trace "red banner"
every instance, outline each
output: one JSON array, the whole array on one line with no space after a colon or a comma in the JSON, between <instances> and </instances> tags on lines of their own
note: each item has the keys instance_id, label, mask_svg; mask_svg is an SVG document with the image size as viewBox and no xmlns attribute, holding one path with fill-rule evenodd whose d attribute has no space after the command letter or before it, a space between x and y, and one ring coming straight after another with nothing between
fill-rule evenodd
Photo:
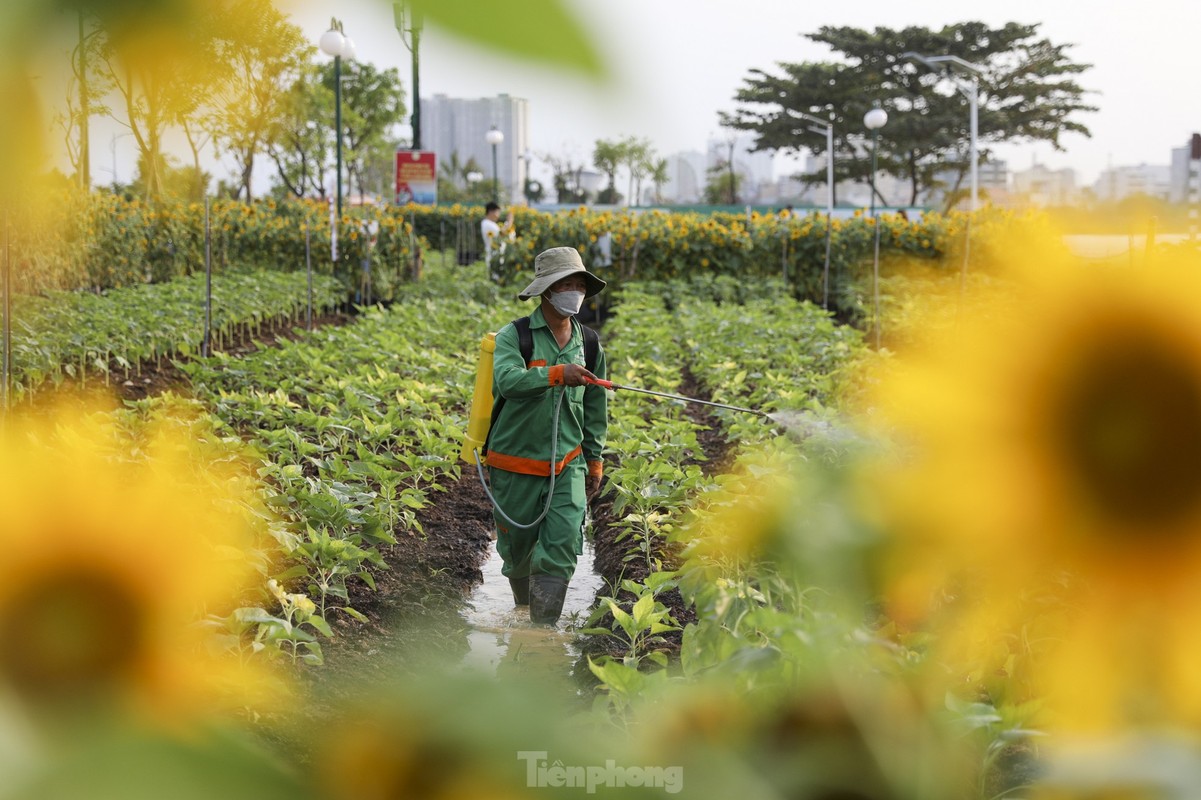
<instances>
[{"instance_id":1,"label":"red banner","mask_svg":"<svg viewBox=\"0 0 1201 800\"><path fill-rule=\"evenodd\" d=\"M396 193L395 202L399 204L414 203L426 205L435 205L437 201L436 157L433 151L411 151L401 150L396 152Z\"/></svg>"}]
</instances>

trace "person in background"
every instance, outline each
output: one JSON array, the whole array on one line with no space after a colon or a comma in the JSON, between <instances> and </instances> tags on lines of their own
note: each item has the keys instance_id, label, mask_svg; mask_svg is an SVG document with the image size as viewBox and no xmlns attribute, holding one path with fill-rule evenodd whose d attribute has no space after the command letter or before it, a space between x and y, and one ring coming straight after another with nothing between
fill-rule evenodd
<instances>
[{"instance_id":1,"label":"person in background","mask_svg":"<svg viewBox=\"0 0 1201 800\"><path fill-rule=\"evenodd\" d=\"M503 227L499 222L500 216L500 207L497 203L489 201L485 207L485 215L481 223L481 233L483 238L485 262L491 267L493 260L493 255L502 260L505 245L505 239L513 240L515 236L512 210L510 210Z\"/></svg>"},{"instance_id":2,"label":"person in background","mask_svg":"<svg viewBox=\"0 0 1201 800\"><path fill-rule=\"evenodd\" d=\"M530 316L504 326L495 337L493 395L502 405L489 434L486 457L494 500L498 550L517 605L529 605L531 622L553 626L561 615L566 593L582 548L587 503L600 493L608 418L606 389L590 383L607 375L606 359L597 337L574 319L585 299L600 292L606 283L585 269L579 252L574 247L555 247L536 256L534 279L517 297L540 300ZM519 324L528 333L527 350L523 353Z\"/></svg>"}]
</instances>

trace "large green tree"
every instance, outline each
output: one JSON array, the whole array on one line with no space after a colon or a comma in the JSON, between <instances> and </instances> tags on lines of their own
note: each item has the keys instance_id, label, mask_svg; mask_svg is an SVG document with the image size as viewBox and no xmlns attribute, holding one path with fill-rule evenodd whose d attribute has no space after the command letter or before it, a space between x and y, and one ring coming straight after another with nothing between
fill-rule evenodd
<instances>
[{"instance_id":1,"label":"large green tree","mask_svg":"<svg viewBox=\"0 0 1201 800\"><path fill-rule=\"evenodd\" d=\"M622 197L616 188L616 173L619 167L626 161L629 151L629 145L628 140L612 140L598 139L595 143L592 158L594 166L606 175L607 181L606 187L598 193L597 202L603 204L616 204L621 202Z\"/></svg>"},{"instance_id":2,"label":"large green tree","mask_svg":"<svg viewBox=\"0 0 1201 800\"><path fill-rule=\"evenodd\" d=\"M630 204L635 206L641 203L641 183L650 171L655 154L649 140L630 136L624 142L624 156L623 161L628 171L629 182L628 195Z\"/></svg>"},{"instance_id":3,"label":"large green tree","mask_svg":"<svg viewBox=\"0 0 1201 800\"><path fill-rule=\"evenodd\" d=\"M189 8L177 26L160 26L161 20L152 16L144 19L118 20L106 28L102 19L103 40L100 45L101 67L114 88L127 125L137 145L139 163L146 167L141 191L148 200L157 200L163 193L164 138L168 130L197 107L197 97L207 97L212 88L226 78L229 67L216 56L221 19L214 5Z\"/></svg>"},{"instance_id":4,"label":"large green tree","mask_svg":"<svg viewBox=\"0 0 1201 800\"><path fill-rule=\"evenodd\" d=\"M276 187L288 195L299 197L309 196L324 197L327 169L334 142L333 120L335 99L332 91L322 83L320 68L310 60L311 51L307 50L296 78L282 96L267 137L267 153L276 168Z\"/></svg>"},{"instance_id":5,"label":"large green tree","mask_svg":"<svg viewBox=\"0 0 1201 800\"><path fill-rule=\"evenodd\" d=\"M406 110L403 90L398 70L394 68L379 70L369 63L343 60L342 67L343 154L348 176L348 191L362 193L369 162L379 159L384 150L395 153L393 129L405 121ZM331 62L323 66L323 83L332 92L334 85L334 66Z\"/></svg>"},{"instance_id":6,"label":"large green tree","mask_svg":"<svg viewBox=\"0 0 1201 800\"><path fill-rule=\"evenodd\" d=\"M800 115L807 114L834 122L835 180L865 180L870 172L871 154L862 120L864 113L877 103L890 113L889 123L878 132L879 170L908 182L910 203L941 187L952 200L970 168L967 100L945 76L901 55L910 51L929 56L952 55L976 65L983 71L979 79L978 143L981 161L988 160L990 142L1042 141L1062 150L1061 137L1067 132L1091 135L1077 119L1078 113L1097 110L1083 101L1086 91L1075 79L1091 66L1075 63L1066 54L1069 44L1056 44L1038 34L1039 26L1009 23L995 29L981 22L963 22L935 29L921 27L864 29L826 26L805 38L828 45L838 60L779 64L777 74L754 68L736 94L737 110L722 115L723 125L757 133L756 149L825 152L825 134L813 132ZM809 184L825 183L825 169L801 176ZM938 176L952 174L949 184Z\"/></svg>"},{"instance_id":7,"label":"large green tree","mask_svg":"<svg viewBox=\"0 0 1201 800\"><path fill-rule=\"evenodd\" d=\"M268 152L268 143L275 121L284 111L288 89L302 72L303 66L313 48L306 46L302 31L275 8L271 0L221 0L221 27L215 42L216 58L227 67L224 77L216 86L207 104L209 128L220 150L233 158L237 167L241 194L250 199L256 157Z\"/></svg>"}]
</instances>

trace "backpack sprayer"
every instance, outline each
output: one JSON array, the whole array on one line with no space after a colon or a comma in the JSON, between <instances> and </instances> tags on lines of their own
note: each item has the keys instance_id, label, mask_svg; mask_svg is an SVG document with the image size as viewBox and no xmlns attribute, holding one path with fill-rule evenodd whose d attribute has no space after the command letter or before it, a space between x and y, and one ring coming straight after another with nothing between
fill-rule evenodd
<instances>
[{"instance_id":1,"label":"backpack sprayer","mask_svg":"<svg viewBox=\"0 0 1201 800\"><path fill-rule=\"evenodd\" d=\"M517 523L501 509L489 488L484 472L481 451L485 447L493 420L494 399L492 393L496 333L489 332L482 337L472 403L460 458L467 463L475 463L482 487L497 513L517 529L529 529L540 523L548 513L554 496L555 470L550 469L550 484L544 509L533 522L526 524ZM786 428L796 423L794 412L769 413L758 410L620 384L608 380L589 378L586 383L615 391L632 391L684 402L704 405L762 416ZM549 465L557 462L558 433L558 419L566 387L558 387L552 420L552 438Z\"/></svg>"},{"instance_id":2,"label":"backpack sprayer","mask_svg":"<svg viewBox=\"0 0 1201 800\"><path fill-rule=\"evenodd\" d=\"M493 367L493 354L495 350L495 333L486 333L482 339L479 362L468 425L460 457L464 462L481 464L479 453L486 441L491 423ZM632 391L684 402L704 405L762 416L784 425L790 424L790 412L769 413L759 410L620 384L600 379L587 379L589 384L616 391ZM554 452L550 463L554 463Z\"/></svg>"},{"instance_id":3,"label":"backpack sprayer","mask_svg":"<svg viewBox=\"0 0 1201 800\"><path fill-rule=\"evenodd\" d=\"M482 337L472 401L469 414L467 430L464 437L460 458L468 464L478 460L478 452L485 446L491 422L493 369L493 356L495 349L495 333L489 332Z\"/></svg>"},{"instance_id":4,"label":"backpack sprayer","mask_svg":"<svg viewBox=\"0 0 1201 800\"><path fill-rule=\"evenodd\" d=\"M540 523L549 512L554 496L555 470L551 467L549 478L550 482L546 504L542 512L533 522L526 524L516 522L503 511L492 494L483 471L483 463L480 452L485 446L492 421L492 411L494 403L492 392L495 344L496 333L488 332L481 339L480 353L467 430L460 456L463 461L476 464L479 477L483 490L498 513L513 526L520 529L529 529ZM558 444L558 419L565 392L560 387L554 407L552 422L552 438L549 464L555 464Z\"/></svg>"}]
</instances>

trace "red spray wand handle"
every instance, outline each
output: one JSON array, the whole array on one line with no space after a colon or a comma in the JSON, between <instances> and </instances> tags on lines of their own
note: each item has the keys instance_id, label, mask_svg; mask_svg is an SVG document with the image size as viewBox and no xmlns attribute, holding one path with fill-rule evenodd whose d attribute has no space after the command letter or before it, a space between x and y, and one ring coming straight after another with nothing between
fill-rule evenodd
<instances>
[{"instance_id":1,"label":"red spray wand handle","mask_svg":"<svg viewBox=\"0 0 1201 800\"><path fill-rule=\"evenodd\" d=\"M600 386L603 388L611 390L615 388L612 381L590 377L585 379L588 384Z\"/></svg>"}]
</instances>

